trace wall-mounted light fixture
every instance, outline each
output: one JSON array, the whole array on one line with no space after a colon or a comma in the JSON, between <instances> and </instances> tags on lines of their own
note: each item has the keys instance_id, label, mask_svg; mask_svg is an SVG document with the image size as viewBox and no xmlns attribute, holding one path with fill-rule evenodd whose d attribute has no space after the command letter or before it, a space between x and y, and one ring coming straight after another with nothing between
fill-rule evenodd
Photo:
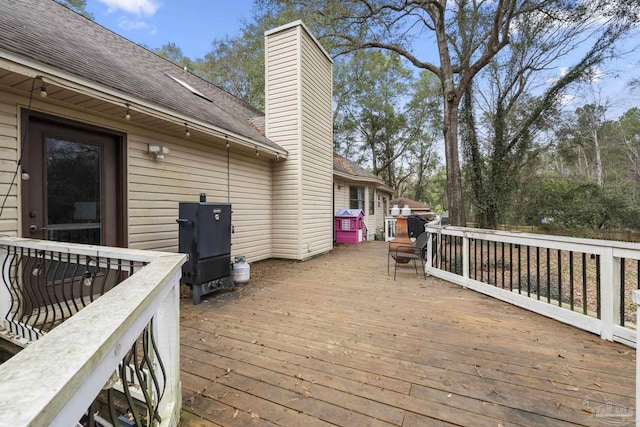
<instances>
[{"instance_id":1,"label":"wall-mounted light fixture","mask_svg":"<svg viewBox=\"0 0 640 427\"><path fill-rule=\"evenodd\" d=\"M259 153L257 145L255 148L256 150L256 156L259 156Z\"/></svg>"},{"instance_id":2,"label":"wall-mounted light fixture","mask_svg":"<svg viewBox=\"0 0 640 427\"><path fill-rule=\"evenodd\" d=\"M130 105L127 103L125 103L127 109L126 113L124 117L126 120L130 120L131 118L131 114Z\"/></svg>"},{"instance_id":3,"label":"wall-mounted light fixture","mask_svg":"<svg viewBox=\"0 0 640 427\"><path fill-rule=\"evenodd\" d=\"M190 135L191 135L189 130L188 125L187 123L183 123L185 124L185 135L186 137L190 137Z\"/></svg>"},{"instance_id":4,"label":"wall-mounted light fixture","mask_svg":"<svg viewBox=\"0 0 640 427\"><path fill-rule=\"evenodd\" d=\"M35 84L35 80L41 80L40 95L42 98L46 98L47 96L46 86L42 75L37 75L34 80L34 84Z\"/></svg>"},{"instance_id":5,"label":"wall-mounted light fixture","mask_svg":"<svg viewBox=\"0 0 640 427\"><path fill-rule=\"evenodd\" d=\"M148 153L154 155L156 159L164 159L165 155L169 154L170 152L170 148L159 145L155 145L149 144L148 147Z\"/></svg>"},{"instance_id":6,"label":"wall-mounted light fixture","mask_svg":"<svg viewBox=\"0 0 640 427\"><path fill-rule=\"evenodd\" d=\"M229 142L227 134L226 136L225 134L226 147L228 150L230 146Z\"/></svg>"}]
</instances>

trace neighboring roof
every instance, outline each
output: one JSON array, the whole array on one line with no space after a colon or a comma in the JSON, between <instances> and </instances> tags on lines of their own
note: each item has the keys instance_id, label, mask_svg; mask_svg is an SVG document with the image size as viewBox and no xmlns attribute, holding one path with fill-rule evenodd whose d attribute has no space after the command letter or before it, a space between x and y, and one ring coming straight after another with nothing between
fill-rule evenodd
<instances>
[{"instance_id":1,"label":"neighboring roof","mask_svg":"<svg viewBox=\"0 0 640 427\"><path fill-rule=\"evenodd\" d=\"M0 58L12 57L3 52L10 52L19 58L24 58L79 77L166 110L172 111L191 118L196 122L223 129L280 152L287 152L267 138L250 122L257 117L264 117L264 113L221 89L148 50L118 35L52 0L0 1ZM180 80L198 91L202 96L197 95L175 80Z\"/></svg>"},{"instance_id":2,"label":"neighboring roof","mask_svg":"<svg viewBox=\"0 0 640 427\"><path fill-rule=\"evenodd\" d=\"M407 204L412 210L426 210L430 211L431 207L423 203L404 197L400 197L390 201L390 205L392 206L396 204L401 208Z\"/></svg>"},{"instance_id":3,"label":"neighboring roof","mask_svg":"<svg viewBox=\"0 0 640 427\"><path fill-rule=\"evenodd\" d=\"M377 187L386 191L392 194L394 190L386 185L382 180L356 163L346 158L334 153L333 160L333 164L334 174L350 180L374 183Z\"/></svg>"}]
</instances>

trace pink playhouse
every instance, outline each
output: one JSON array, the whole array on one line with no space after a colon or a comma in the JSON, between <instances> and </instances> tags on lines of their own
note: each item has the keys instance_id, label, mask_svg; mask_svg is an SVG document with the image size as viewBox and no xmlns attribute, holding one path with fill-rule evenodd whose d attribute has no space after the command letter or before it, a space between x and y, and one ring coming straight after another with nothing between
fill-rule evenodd
<instances>
[{"instance_id":1,"label":"pink playhouse","mask_svg":"<svg viewBox=\"0 0 640 427\"><path fill-rule=\"evenodd\" d=\"M337 212L335 217L336 243L356 244L363 241L365 232L364 213L361 209L342 209Z\"/></svg>"}]
</instances>

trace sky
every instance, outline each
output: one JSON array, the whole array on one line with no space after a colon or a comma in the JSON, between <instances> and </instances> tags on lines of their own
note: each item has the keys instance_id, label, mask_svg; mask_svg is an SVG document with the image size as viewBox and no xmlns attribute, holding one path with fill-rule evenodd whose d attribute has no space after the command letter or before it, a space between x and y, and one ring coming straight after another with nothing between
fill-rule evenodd
<instances>
[{"instance_id":1,"label":"sky","mask_svg":"<svg viewBox=\"0 0 640 427\"><path fill-rule=\"evenodd\" d=\"M93 16L97 23L136 43L143 44L151 48L158 48L171 41L180 47L184 55L191 59L203 58L211 49L211 42L215 39L220 39L238 34L242 19L251 20L253 0L87 0L87 9ZM593 92L600 92L610 103L611 118L618 116L629 108L640 106L640 93L629 94L627 83L633 77L640 77L640 59L637 53L640 48L640 29L631 40L627 41L623 49L627 51L627 55L607 65L593 86ZM591 99L595 94L587 90L582 101L572 94L566 98L566 107L571 110ZM558 63L555 72L558 78L570 63Z\"/></svg>"},{"instance_id":2,"label":"sky","mask_svg":"<svg viewBox=\"0 0 640 427\"><path fill-rule=\"evenodd\" d=\"M220 39L237 34L242 19L251 20L253 0L87 0L87 9L93 16L95 21L101 25L138 44L144 44L151 48L158 48L169 42L173 42L181 48L184 55L192 59L201 58L211 50L211 42L215 39Z\"/></svg>"}]
</instances>

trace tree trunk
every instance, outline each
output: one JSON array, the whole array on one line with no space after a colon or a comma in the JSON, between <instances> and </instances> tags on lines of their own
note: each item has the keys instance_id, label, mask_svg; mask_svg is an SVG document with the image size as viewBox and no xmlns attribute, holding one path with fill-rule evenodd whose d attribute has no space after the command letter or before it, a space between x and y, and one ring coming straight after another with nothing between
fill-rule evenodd
<instances>
[{"instance_id":1,"label":"tree trunk","mask_svg":"<svg viewBox=\"0 0 640 427\"><path fill-rule=\"evenodd\" d=\"M466 225L463 201L461 175L459 160L458 141L458 99L454 91L444 91L444 110L443 131L445 150L446 169L447 179L447 188L446 192L448 201L449 217L449 221L451 225L462 226Z\"/></svg>"},{"instance_id":2,"label":"tree trunk","mask_svg":"<svg viewBox=\"0 0 640 427\"><path fill-rule=\"evenodd\" d=\"M597 183L600 188L603 188L604 184L603 183L603 167L601 159L601 152L598 138L598 134L597 129L593 129L593 137L596 161L596 175Z\"/></svg>"}]
</instances>

